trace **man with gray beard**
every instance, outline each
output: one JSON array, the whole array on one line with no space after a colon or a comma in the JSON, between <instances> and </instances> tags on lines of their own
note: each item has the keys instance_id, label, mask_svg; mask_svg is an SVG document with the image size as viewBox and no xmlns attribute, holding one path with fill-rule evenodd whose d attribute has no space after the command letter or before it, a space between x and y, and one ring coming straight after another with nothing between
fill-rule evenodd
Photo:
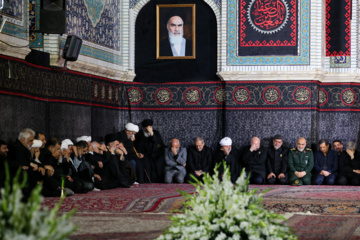
<instances>
[{"instance_id":1,"label":"man with gray beard","mask_svg":"<svg viewBox=\"0 0 360 240\"><path fill-rule=\"evenodd\" d=\"M192 41L188 40L183 37L183 32L184 22L183 18L177 15L173 15L175 16L170 17L167 23L168 37L168 39L165 39L160 42L160 56L192 56Z\"/></svg>"},{"instance_id":2,"label":"man with gray beard","mask_svg":"<svg viewBox=\"0 0 360 240\"><path fill-rule=\"evenodd\" d=\"M26 129L21 130L15 143L10 146L8 160L11 176L14 176L18 168L22 168L22 172L26 172L27 176L27 185L22 190L24 195L24 199L27 200L31 192L42 179L41 175L38 171L39 165L34 160L31 155L30 151L33 144L35 133L32 129L28 128L24 128ZM20 183L23 179L22 173L20 176Z\"/></svg>"}]
</instances>

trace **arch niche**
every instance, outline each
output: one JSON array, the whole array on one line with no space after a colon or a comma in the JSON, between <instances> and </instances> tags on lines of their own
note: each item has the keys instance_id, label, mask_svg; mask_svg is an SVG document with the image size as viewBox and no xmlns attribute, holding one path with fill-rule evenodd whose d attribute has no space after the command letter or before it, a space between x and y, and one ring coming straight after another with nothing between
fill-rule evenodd
<instances>
[{"instance_id":1,"label":"arch niche","mask_svg":"<svg viewBox=\"0 0 360 240\"><path fill-rule=\"evenodd\" d=\"M135 57L134 61L136 78L133 81L140 82L191 82L214 81L220 80L217 75L218 34L218 23L220 12L216 4L212 0L208 3L202 0L145 0L137 3L134 8L135 28ZM156 59L156 4L196 4L196 59Z\"/></svg>"}]
</instances>

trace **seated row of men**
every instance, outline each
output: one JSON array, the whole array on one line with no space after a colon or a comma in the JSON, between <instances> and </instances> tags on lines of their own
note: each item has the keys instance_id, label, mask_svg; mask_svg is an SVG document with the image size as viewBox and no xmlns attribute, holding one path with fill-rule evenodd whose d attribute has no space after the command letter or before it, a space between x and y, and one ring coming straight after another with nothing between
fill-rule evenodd
<instances>
[{"instance_id":1,"label":"seated row of men","mask_svg":"<svg viewBox=\"0 0 360 240\"><path fill-rule=\"evenodd\" d=\"M215 166L220 163L219 171L219 175L222 175L223 168L220 164L224 161L230 169L232 182L235 183L240 174L242 169L245 168L246 173L250 175L250 183L255 184L275 184L308 185L312 184L317 185L326 184L331 185L335 184L344 185L360 185L360 153L356 150L356 146L354 142L350 141L346 144L346 151L343 151L343 146L340 140L333 141L333 151L331 148L329 141L325 139L320 140L318 144L319 150L314 153L311 149L306 147L306 138L300 137L297 141L297 147L290 149L283 145L283 138L280 134L273 137L272 145L268 148L261 146L261 140L257 137L251 138L251 145L238 149L233 147L232 140L228 137L223 138L219 143L219 147L213 152L209 147L205 146L204 140L199 137L194 140L194 145L187 149L180 147L180 143L178 139L172 139L170 147L165 149L165 183L177 182L181 184L185 180L191 180L192 176L201 180L204 173L208 172L212 174Z\"/></svg>"},{"instance_id":2,"label":"seated row of men","mask_svg":"<svg viewBox=\"0 0 360 240\"><path fill-rule=\"evenodd\" d=\"M306 148L306 139L302 137L298 138L296 148L289 149L283 145L283 137L277 134L273 139L273 145L267 148L260 145L260 139L256 137L251 138L251 145L243 148L239 150L231 147L231 139L227 138L222 139L220 143L224 158L231 170L231 174L235 175L230 177L234 183L238 177L242 168L246 168L246 173L250 175L250 183L259 184L275 184L308 185L312 184L317 185L325 184L332 185L334 184L345 185L349 184L354 185L360 185L360 154L356 149L355 142L349 141L346 145L346 151L343 151L343 146L340 140L335 140L333 143L334 150L332 150L329 141L325 139L321 139L318 144L319 150L314 153L310 148ZM225 148L231 148L231 153ZM220 158L215 158L216 162Z\"/></svg>"},{"instance_id":3,"label":"seated row of men","mask_svg":"<svg viewBox=\"0 0 360 240\"><path fill-rule=\"evenodd\" d=\"M143 130L133 123L126 124L125 129L117 134L107 134L104 142L91 141L91 137L83 136L76 139L75 144L68 138L61 142L54 138L50 138L47 142L44 133L36 133L30 129L25 129L21 131L16 142L7 149L7 145L4 141L0 141L0 179L0 185L4 183L4 161L8 162L12 176L19 167L28 174L28 184L27 195L38 183L43 183L43 196L59 196L63 180L68 192L83 193L93 190L126 187L139 183L182 183L195 177L201 180L204 173L212 173L215 165L224 161L231 169L231 180L235 183L243 167L250 176L250 183L259 184L290 184L294 185L313 184L347 184L360 185L360 153L356 151L354 142L348 142L344 151L340 141L334 141L333 146L336 151L331 150L330 143L324 139L319 141L319 150L314 154L306 145L306 138L298 138L296 148L290 149L284 146L282 136L276 135L273 140L273 145L268 148L263 147L259 138L255 137L251 139L251 145L238 149L232 146L232 140L226 136L219 143L219 147L214 151L206 145L203 139L199 137L194 140L194 145L187 149L181 146L179 139L172 139L169 147L166 147L159 132L153 129L153 120L145 119L142 123ZM220 165L220 177L223 169Z\"/></svg>"}]
</instances>

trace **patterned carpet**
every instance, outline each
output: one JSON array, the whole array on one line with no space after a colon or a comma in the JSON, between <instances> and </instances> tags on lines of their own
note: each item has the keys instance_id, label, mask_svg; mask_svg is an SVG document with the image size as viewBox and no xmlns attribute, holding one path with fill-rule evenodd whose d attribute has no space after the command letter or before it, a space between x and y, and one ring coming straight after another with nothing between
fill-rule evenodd
<instances>
[{"instance_id":1,"label":"patterned carpet","mask_svg":"<svg viewBox=\"0 0 360 240\"><path fill-rule=\"evenodd\" d=\"M142 184L127 189L121 188L96 192L92 192L85 194L76 194L65 199L60 209L61 212L67 212L76 207L79 212L110 212L114 213L123 212L148 212L159 213L164 212L168 213L174 210L181 208L184 199L178 191L178 189L190 193L194 192L194 187L189 184ZM270 189L264 196L264 207L277 213L296 212L326 213L337 214L352 214L359 213L360 209L360 200L359 187L349 186L303 186L299 187L270 185L251 185L249 189L258 188L258 192ZM45 198L44 205L51 207L58 202L58 198Z\"/></svg>"},{"instance_id":2,"label":"patterned carpet","mask_svg":"<svg viewBox=\"0 0 360 240\"><path fill-rule=\"evenodd\" d=\"M127 240L134 239L154 239L163 233L164 228L171 222L168 218L169 214L137 213L130 214L128 213L118 213L114 214L102 213L91 213L89 214L81 213L73 217L73 221L80 226L76 233L71 236L71 240L85 240L100 239L113 240L122 239ZM353 240L360 239L360 216L356 215L316 215L294 214L288 214L288 224L295 232L299 239L314 240L322 240L335 239L333 240L348 239Z\"/></svg>"},{"instance_id":3,"label":"patterned carpet","mask_svg":"<svg viewBox=\"0 0 360 240\"><path fill-rule=\"evenodd\" d=\"M360 239L360 216L356 215L305 215L295 214L289 218L289 225L295 232L299 239L316 240L323 240L332 239L336 240L345 239L352 239L350 240Z\"/></svg>"},{"instance_id":4,"label":"patterned carpet","mask_svg":"<svg viewBox=\"0 0 360 240\"><path fill-rule=\"evenodd\" d=\"M360 200L359 187L351 186L303 186L299 187L287 186L271 186L273 189L266 193L264 200L264 207L278 213L293 212L329 213L334 214L352 214L359 213L360 207ZM268 186L259 186L259 191L268 188Z\"/></svg>"},{"instance_id":5,"label":"patterned carpet","mask_svg":"<svg viewBox=\"0 0 360 240\"><path fill-rule=\"evenodd\" d=\"M128 189L117 189L79 194L66 198L61 207L59 212L66 212L77 207L77 212L71 220L80 227L71 237L71 239L153 239L160 235L170 222L168 217L172 211L181 208L184 199L178 191L178 189L192 194L195 189L191 184L141 184ZM289 186L251 185L249 189L258 188L258 192L269 189L264 196L264 207L278 213L282 214L289 220L288 224L295 230L300 239L360 239L360 217L359 213L360 205L360 187L344 186L305 186L297 187ZM58 202L58 198L46 198L43 205L51 207Z\"/></svg>"},{"instance_id":6,"label":"patterned carpet","mask_svg":"<svg viewBox=\"0 0 360 240\"><path fill-rule=\"evenodd\" d=\"M178 190L181 190L187 192L194 192L194 187L189 184L142 184L140 185L135 185L130 188L120 188L109 190L98 191L93 191L86 194L76 194L65 199L60 209L60 212L67 212L74 208L76 208L78 212L110 212L114 213L125 212L151 212L156 210L158 212L170 212L173 207L173 202L179 199L183 200ZM43 205L53 207L59 200L59 198L49 197L44 200Z\"/></svg>"},{"instance_id":7,"label":"patterned carpet","mask_svg":"<svg viewBox=\"0 0 360 240\"><path fill-rule=\"evenodd\" d=\"M170 224L169 214L134 213L77 213L71 220L80 227L78 229L71 237L72 240L83 240L102 239L106 240L125 239L155 239L161 234L166 226Z\"/></svg>"}]
</instances>

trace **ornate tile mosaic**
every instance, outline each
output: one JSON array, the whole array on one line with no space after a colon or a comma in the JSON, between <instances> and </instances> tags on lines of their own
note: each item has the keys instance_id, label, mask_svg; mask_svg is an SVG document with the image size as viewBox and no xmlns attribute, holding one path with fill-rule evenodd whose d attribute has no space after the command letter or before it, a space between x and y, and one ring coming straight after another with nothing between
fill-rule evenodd
<instances>
[{"instance_id":1,"label":"ornate tile mosaic","mask_svg":"<svg viewBox=\"0 0 360 240\"><path fill-rule=\"evenodd\" d=\"M9 23L6 23L3 28L2 33L12 36L14 36L23 39L28 39L27 31L24 28L24 27Z\"/></svg>"},{"instance_id":2,"label":"ornate tile mosaic","mask_svg":"<svg viewBox=\"0 0 360 240\"><path fill-rule=\"evenodd\" d=\"M298 56L289 56L285 55L275 56L238 56L239 27L239 20L240 14L247 14L245 13L239 13L239 0L228 0L227 33L227 37L228 41L227 48L227 64L230 65L309 65L310 61L309 46L310 39L309 38L310 8L310 4L309 0L300 0L298 4L298 23L299 21L298 30ZM257 1L259 0L253 0L252 3Z\"/></svg>"},{"instance_id":3,"label":"ornate tile mosaic","mask_svg":"<svg viewBox=\"0 0 360 240\"><path fill-rule=\"evenodd\" d=\"M350 56L331 56L330 59L330 67L333 68L350 68L351 66L351 60Z\"/></svg>"},{"instance_id":4,"label":"ornate tile mosaic","mask_svg":"<svg viewBox=\"0 0 360 240\"><path fill-rule=\"evenodd\" d=\"M40 0L29 0L29 27L30 31L33 30L38 30L40 29L40 25L39 21L40 17ZM33 48L42 48L43 46L43 35L39 33L30 33L29 36L30 47Z\"/></svg>"},{"instance_id":5,"label":"ornate tile mosaic","mask_svg":"<svg viewBox=\"0 0 360 240\"><path fill-rule=\"evenodd\" d=\"M67 2L67 28L68 34L76 35L84 40L104 46L113 49L120 51L120 0L109 1L97 0L75 0Z\"/></svg>"},{"instance_id":6,"label":"ornate tile mosaic","mask_svg":"<svg viewBox=\"0 0 360 240\"><path fill-rule=\"evenodd\" d=\"M99 48L96 44L92 44L88 42L83 42L80 52L81 55L87 56L104 61L120 65L122 64L122 59L118 51L113 51L108 49L104 50ZM66 40L64 37L62 40L61 38L61 47L63 50Z\"/></svg>"},{"instance_id":7,"label":"ornate tile mosaic","mask_svg":"<svg viewBox=\"0 0 360 240\"><path fill-rule=\"evenodd\" d=\"M1 10L1 13L16 20L20 21L24 20L23 19L24 14L23 16L24 2L26 0L10 0L10 7L6 9ZM26 2L27 4L27 1Z\"/></svg>"},{"instance_id":8,"label":"ornate tile mosaic","mask_svg":"<svg viewBox=\"0 0 360 240\"><path fill-rule=\"evenodd\" d=\"M28 0L12 0L14 1L10 1L10 7L7 9L1 10L1 14L5 17L6 21L6 22L2 31L2 33L24 39L27 39L27 31L28 23L28 12L26 12L27 8Z\"/></svg>"}]
</instances>

